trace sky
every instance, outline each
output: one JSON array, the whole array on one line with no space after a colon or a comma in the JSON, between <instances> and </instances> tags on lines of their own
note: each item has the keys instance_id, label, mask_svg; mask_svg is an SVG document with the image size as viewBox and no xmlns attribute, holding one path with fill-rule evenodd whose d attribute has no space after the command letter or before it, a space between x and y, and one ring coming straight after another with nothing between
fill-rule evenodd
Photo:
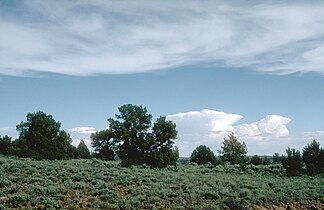
<instances>
[{"instance_id":1,"label":"sky","mask_svg":"<svg viewBox=\"0 0 324 210\"><path fill-rule=\"evenodd\" d=\"M25 120L27 113L41 110L53 116L71 136L76 146L82 137L90 147L90 134L108 128L107 119L114 116L122 104L144 105L156 120L161 114L176 123L179 137L175 140L181 156L189 156L198 145L207 145L216 153L229 133L234 132L240 141L244 141L248 148L248 154L272 155L276 152L283 154L288 146L302 150L313 138L324 145L324 98L324 1L234 1L195 1L113 1L31 0L27 1L11 0L0 0L0 135L18 136L14 126Z\"/></svg>"}]
</instances>

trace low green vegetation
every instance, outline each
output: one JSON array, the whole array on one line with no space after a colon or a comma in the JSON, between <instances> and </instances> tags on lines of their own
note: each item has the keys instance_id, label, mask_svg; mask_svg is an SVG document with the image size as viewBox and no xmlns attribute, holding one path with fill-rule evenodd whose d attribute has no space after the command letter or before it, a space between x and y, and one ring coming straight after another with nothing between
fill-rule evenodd
<instances>
[{"instance_id":1,"label":"low green vegetation","mask_svg":"<svg viewBox=\"0 0 324 210\"><path fill-rule=\"evenodd\" d=\"M177 137L176 124L162 116L152 123L152 117L143 106L127 104L118 108L119 112L115 117L108 119L109 124L108 129L91 134L94 151L92 155L82 139L77 147L71 145L72 141L68 133L60 129L61 123L54 120L52 116L40 111L35 113L27 113L27 122L22 122L16 127L20 137L12 141L9 136L0 136L0 155L6 155L0 157L0 209L236 209L245 209L254 204L258 204L305 200L310 199L324 198L324 152L319 143L314 140L303 149L302 153L295 149L287 148L287 156L281 156L277 153L272 157L259 156L247 157L248 150L244 142L240 142L233 132L223 141L223 145L218 152L220 156L215 156L212 150L205 145L201 145L193 151L191 157L184 160L178 161L179 153L174 141ZM110 161L115 159L120 159L120 161Z\"/></svg>"},{"instance_id":2,"label":"low green vegetation","mask_svg":"<svg viewBox=\"0 0 324 210\"><path fill-rule=\"evenodd\" d=\"M228 209L232 206L245 206L253 204L287 201L295 201L320 198L324 196L324 175L292 177L284 176L285 171L280 164L272 165L248 165L243 171L239 165L198 165L194 163L182 164L161 169L154 169L145 165L139 166L121 167L119 161L105 161L97 159L57 160L32 160L28 158L19 158L0 156L0 209L115 209Z\"/></svg>"}]
</instances>

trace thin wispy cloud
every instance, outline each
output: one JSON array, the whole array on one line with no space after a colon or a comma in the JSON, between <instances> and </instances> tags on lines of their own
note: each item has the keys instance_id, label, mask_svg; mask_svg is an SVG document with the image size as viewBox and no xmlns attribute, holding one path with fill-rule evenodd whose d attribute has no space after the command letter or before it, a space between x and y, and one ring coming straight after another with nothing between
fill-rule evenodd
<instances>
[{"instance_id":1,"label":"thin wispy cloud","mask_svg":"<svg viewBox=\"0 0 324 210\"><path fill-rule=\"evenodd\" d=\"M0 127L0 131L3 132L10 131L14 131L16 128L12 126L3 126L5 127Z\"/></svg>"},{"instance_id":2,"label":"thin wispy cloud","mask_svg":"<svg viewBox=\"0 0 324 210\"><path fill-rule=\"evenodd\" d=\"M284 74L296 72L317 72L324 74L324 1L251 1L247 2L233 1L103 1L96 0L90 1L65 1L31 0L29 1L19 1L14 5L10 5L10 1L0 2L0 74L11 75L27 75L43 72L49 72L72 75L117 74L126 74L159 70L195 64L207 64L217 67L226 67L249 68L253 70Z\"/></svg>"}]
</instances>

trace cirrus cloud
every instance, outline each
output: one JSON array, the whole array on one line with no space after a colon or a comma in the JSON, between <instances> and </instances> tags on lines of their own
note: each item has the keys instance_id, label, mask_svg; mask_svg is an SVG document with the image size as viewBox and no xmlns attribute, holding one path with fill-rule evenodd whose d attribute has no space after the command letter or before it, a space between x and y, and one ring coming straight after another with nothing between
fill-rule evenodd
<instances>
[{"instance_id":1,"label":"cirrus cloud","mask_svg":"<svg viewBox=\"0 0 324 210\"><path fill-rule=\"evenodd\" d=\"M0 28L5 29L0 32L0 74L11 75L26 75L43 72L74 75L115 74L125 74L152 71L194 64L201 64L208 63L216 67L247 67L253 70L284 74L296 72L318 72L324 75L324 63L323 59L324 51L324 3L320 1L251 1L242 3L238 1L153 1L102 1L98 0L88 1L42 0L18 1L15 5L0 2Z\"/></svg>"}]
</instances>

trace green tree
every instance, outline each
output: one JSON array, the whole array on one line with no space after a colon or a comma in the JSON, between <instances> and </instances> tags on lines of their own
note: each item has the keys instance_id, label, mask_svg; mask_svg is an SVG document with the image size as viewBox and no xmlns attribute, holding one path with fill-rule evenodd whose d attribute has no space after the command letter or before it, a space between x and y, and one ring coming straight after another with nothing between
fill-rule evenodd
<instances>
[{"instance_id":1,"label":"green tree","mask_svg":"<svg viewBox=\"0 0 324 210\"><path fill-rule=\"evenodd\" d=\"M91 134L91 141L92 139L91 145L94 149L95 153L93 153L93 155L94 157L108 160L113 160L115 156L115 143L113 140L113 138L111 130L107 129L109 130L105 130L94 133Z\"/></svg>"},{"instance_id":2,"label":"green tree","mask_svg":"<svg viewBox=\"0 0 324 210\"><path fill-rule=\"evenodd\" d=\"M272 159L274 164L275 162L276 164L281 163L281 162L284 158L284 157L282 154L280 157L279 153L275 153Z\"/></svg>"},{"instance_id":3,"label":"green tree","mask_svg":"<svg viewBox=\"0 0 324 210\"><path fill-rule=\"evenodd\" d=\"M77 149L78 157L84 159L89 159L91 156L90 152L88 148L85 144L83 139L81 139L79 145L78 144Z\"/></svg>"},{"instance_id":4,"label":"green tree","mask_svg":"<svg viewBox=\"0 0 324 210\"><path fill-rule=\"evenodd\" d=\"M126 104L118 108L120 113L115 115L116 119L110 118L108 120L109 124L109 128L106 132L104 141L112 144L111 148L116 148L116 153L122 160L122 165L126 166L142 164L147 164L153 167L165 167L171 164L175 164L178 157L178 151L174 146L174 140L177 135L176 126L172 121L167 121L165 117L160 117L152 127L152 115L150 115L145 107L130 104ZM97 142L93 142L93 145L103 145L98 137Z\"/></svg>"},{"instance_id":5,"label":"green tree","mask_svg":"<svg viewBox=\"0 0 324 210\"><path fill-rule=\"evenodd\" d=\"M2 137L1 136L0 134L0 156L1 154L4 155L8 155L9 153L9 152L11 145L11 139L12 141L11 137L10 137L7 135L6 135Z\"/></svg>"},{"instance_id":6,"label":"green tree","mask_svg":"<svg viewBox=\"0 0 324 210\"><path fill-rule=\"evenodd\" d=\"M19 133L19 137L14 143L14 152L18 155L24 157L29 157L37 159L64 159L69 158L68 151L71 146L71 139L68 133L63 130L60 130L61 123L54 120L52 116L40 111L34 113L27 113L27 122L22 122L17 126L17 130Z\"/></svg>"},{"instance_id":7,"label":"green tree","mask_svg":"<svg viewBox=\"0 0 324 210\"><path fill-rule=\"evenodd\" d=\"M323 148L320 147L320 143L315 141L315 139L313 139L313 141L305 147L304 146L303 155L303 161L305 162L306 166L307 173L311 175L318 174L322 172L323 172L324 166L324 152Z\"/></svg>"},{"instance_id":8,"label":"green tree","mask_svg":"<svg viewBox=\"0 0 324 210\"><path fill-rule=\"evenodd\" d=\"M151 166L160 168L165 167L168 165L174 165L178 159L179 155L178 148L173 146L174 144L173 140L177 138L176 124L171 121L167 121L165 116L158 118L154 124L152 130L152 132L147 135L148 140L146 141L148 142L146 150L146 163Z\"/></svg>"},{"instance_id":9,"label":"green tree","mask_svg":"<svg viewBox=\"0 0 324 210\"><path fill-rule=\"evenodd\" d=\"M256 165L262 165L263 163L263 159L257 155L255 155L251 157L251 164Z\"/></svg>"},{"instance_id":10,"label":"green tree","mask_svg":"<svg viewBox=\"0 0 324 210\"><path fill-rule=\"evenodd\" d=\"M238 164L242 166L240 167L244 167L246 164L248 159L246 155L247 153L247 148L244 142L242 143L240 143L234 133L231 133L226 140L224 138L223 145L219 151L222 161L232 164Z\"/></svg>"},{"instance_id":11,"label":"green tree","mask_svg":"<svg viewBox=\"0 0 324 210\"><path fill-rule=\"evenodd\" d=\"M286 150L287 156L281 161L282 165L285 169L288 176L297 176L302 174L303 162L301 155L299 151L293 148L291 149L288 147Z\"/></svg>"},{"instance_id":12,"label":"green tree","mask_svg":"<svg viewBox=\"0 0 324 210\"><path fill-rule=\"evenodd\" d=\"M204 145L200 145L192 152L190 158L190 162L194 162L198 164L205 164L210 163L214 164L216 159L214 154L212 150L208 147Z\"/></svg>"}]
</instances>

